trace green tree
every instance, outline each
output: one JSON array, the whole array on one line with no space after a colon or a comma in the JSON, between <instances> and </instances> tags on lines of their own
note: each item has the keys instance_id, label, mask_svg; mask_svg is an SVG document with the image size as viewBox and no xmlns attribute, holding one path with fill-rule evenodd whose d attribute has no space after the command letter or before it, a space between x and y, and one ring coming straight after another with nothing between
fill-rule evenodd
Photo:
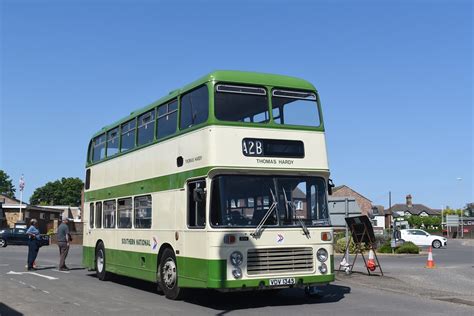
<instances>
[{"instance_id":1,"label":"green tree","mask_svg":"<svg viewBox=\"0 0 474 316\"><path fill-rule=\"evenodd\" d=\"M431 228L435 225L436 221L436 217L430 216L426 216L422 218L423 225L428 229Z\"/></svg>"},{"instance_id":2,"label":"green tree","mask_svg":"<svg viewBox=\"0 0 474 316\"><path fill-rule=\"evenodd\" d=\"M0 169L0 194L6 195L7 197L14 198L16 189L12 183L12 181L8 175L4 171Z\"/></svg>"},{"instance_id":3,"label":"green tree","mask_svg":"<svg viewBox=\"0 0 474 316\"><path fill-rule=\"evenodd\" d=\"M64 176L61 180L57 180L53 182L48 182L43 186L36 189L30 199L30 203L36 205L60 205L79 206L81 203L81 194L83 186L84 185L81 179L77 178L64 178Z\"/></svg>"},{"instance_id":4,"label":"green tree","mask_svg":"<svg viewBox=\"0 0 474 316\"><path fill-rule=\"evenodd\" d=\"M407 218L408 224L409 222L410 227L419 228L420 228L423 222L421 217L416 215L412 215Z\"/></svg>"},{"instance_id":5,"label":"green tree","mask_svg":"<svg viewBox=\"0 0 474 316\"><path fill-rule=\"evenodd\" d=\"M434 228L439 228L440 226L442 221L441 220L441 216L434 216L436 217L432 217L432 224Z\"/></svg>"}]
</instances>

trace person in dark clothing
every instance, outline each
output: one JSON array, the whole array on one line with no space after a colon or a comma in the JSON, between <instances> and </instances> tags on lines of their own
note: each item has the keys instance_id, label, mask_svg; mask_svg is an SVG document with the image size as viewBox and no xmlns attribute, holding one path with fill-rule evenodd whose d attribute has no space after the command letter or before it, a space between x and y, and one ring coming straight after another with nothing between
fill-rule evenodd
<instances>
[{"instance_id":1,"label":"person in dark clothing","mask_svg":"<svg viewBox=\"0 0 474 316\"><path fill-rule=\"evenodd\" d=\"M28 243L28 260L27 269L28 271L35 270L34 266L33 266L39 251L40 245L39 240L40 242L40 233L38 229L37 230L38 223L36 219L31 219L30 223L30 227L28 229L26 233L27 234L29 238Z\"/></svg>"},{"instance_id":2,"label":"person in dark clothing","mask_svg":"<svg viewBox=\"0 0 474 316\"><path fill-rule=\"evenodd\" d=\"M69 232L68 223L68 218L64 217L62 221L57 230L57 241L59 249L60 256L59 269L61 271L65 271L69 270L65 263L66 258L68 254L70 243L72 239Z\"/></svg>"}]
</instances>

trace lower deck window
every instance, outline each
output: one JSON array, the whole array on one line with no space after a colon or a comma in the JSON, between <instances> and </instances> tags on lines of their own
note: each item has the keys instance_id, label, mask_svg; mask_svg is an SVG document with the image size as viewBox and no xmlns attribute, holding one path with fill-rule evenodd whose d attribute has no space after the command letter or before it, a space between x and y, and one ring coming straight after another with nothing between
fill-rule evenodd
<instances>
[{"instance_id":1,"label":"lower deck window","mask_svg":"<svg viewBox=\"0 0 474 316\"><path fill-rule=\"evenodd\" d=\"M132 226L132 200L131 198L128 198L124 199L119 199L118 202L118 228L131 228Z\"/></svg>"},{"instance_id":2,"label":"lower deck window","mask_svg":"<svg viewBox=\"0 0 474 316\"><path fill-rule=\"evenodd\" d=\"M89 222L90 228L94 228L94 203L90 203L90 209L89 218Z\"/></svg>"},{"instance_id":3,"label":"lower deck window","mask_svg":"<svg viewBox=\"0 0 474 316\"><path fill-rule=\"evenodd\" d=\"M102 204L101 202L97 202L96 205L96 210L95 223L95 227L97 228L101 228L102 226Z\"/></svg>"},{"instance_id":4,"label":"lower deck window","mask_svg":"<svg viewBox=\"0 0 474 316\"><path fill-rule=\"evenodd\" d=\"M152 200L151 195L146 195L148 196L135 197L134 202L135 207L134 211L135 221L135 228L151 228L152 206Z\"/></svg>"},{"instance_id":5,"label":"lower deck window","mask_svg":"<svg viewBox=\"0 0 474 316\"><path fill-rule=\"evenodd\" d=\"M104 218L103 220L104 228L115 228L115 213L116 207L115 200L111 200L109 201L105 201L104 204Z\"/></svg>"}]
</instances>

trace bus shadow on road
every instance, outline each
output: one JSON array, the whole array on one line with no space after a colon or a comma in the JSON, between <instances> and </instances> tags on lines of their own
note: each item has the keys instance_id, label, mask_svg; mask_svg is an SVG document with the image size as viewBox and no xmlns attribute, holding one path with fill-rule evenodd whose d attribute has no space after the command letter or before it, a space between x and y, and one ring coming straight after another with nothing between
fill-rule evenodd
<instances>
[{"instance_id":1,"label":"bus shadow on road","mask_svg":"<svg viewBox=\"0 0 474 316\"><path fill-rule=\"evenodd\" d=\"M0 302L0 315L18 316L24 315L23 314L11 308L7 305L4 305L6 304Z\"/></svg>"},{"instance_id":2,"label":"bus shadow on road","mask_svg":"<svg viewBox=\"0 0 474 316\"><path fill-rule=\"evenodd\" d=\"M343 299L345 295L350 293L351 287L336 285L329 285L321 288L323 292L317 296L307 296L303 289L287 289L276 292L271 290L267 291L252 291L244 292L224 293L213 291L213 295L209 295L209 290L190 290L189 295L183 300L189 303L194 304L213 309L223 311L218 315L222 315L230 311L255 308L271 306L286 306L308 304L317 304L337 302Z\"/></svg>"},{"instance_id":3,"label":"bus shadow on road","mask_svg":"<svg viewBox=\"0 0 474 316\"><path fill-rule=\"evenodd\" d=\"M351 292L351 287L331 284L320 288L322 293L316 296L307 296L304 290L299 288L287 289L276 292L271 290L265 291L250 291L225 293L214 290L198 289L188 289L187 294L183 300L188 303L198 305L220 311L220 316L230 311L272 306L286 306L308 304L320 304L338 302ZM109 281L124 286L151 293L157 293L155 283L118 275L111 273ZM95 273L88 274L91 277L96 277Z\"/></svg>"}]
</instances>

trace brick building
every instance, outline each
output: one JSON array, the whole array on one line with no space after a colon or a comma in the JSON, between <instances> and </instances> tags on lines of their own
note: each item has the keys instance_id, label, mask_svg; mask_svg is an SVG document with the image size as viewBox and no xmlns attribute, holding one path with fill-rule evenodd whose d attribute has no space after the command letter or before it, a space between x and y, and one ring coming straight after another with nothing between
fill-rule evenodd
<instances>
[{"instance_id":1,"label":"brick building","mask_svg":"<svg viewBox=\"0 0 474 316\"><path fill-rule=\"evenodd\" d=\"M20 205L20 201L14 198L10 198L4 195L0 194L1 213L0 218L0 228L13 228L17 222L21 222L22 221L28 224L30 220L34 218L38 220L39 228L40 232L44 234L48 232L48 230L52 229L56 232L57 225L63 210L55 209L45 208L28 204L23 201Z\"/></svg>"},{"instance_id":2,"label":"brick building","mask_svg":"<svg viewBox=\"0 0 474 316\"><path fill-rule=\"evenodd\" d=\"M367 198L346 185L343 185L333 188L333 192L332 196L335 197L350 197L355 199L361 211L361 215L365 215L369 217L371 217L372 213L372 207L373 209L372 201Z\"/></svg>"}]
</instances>

